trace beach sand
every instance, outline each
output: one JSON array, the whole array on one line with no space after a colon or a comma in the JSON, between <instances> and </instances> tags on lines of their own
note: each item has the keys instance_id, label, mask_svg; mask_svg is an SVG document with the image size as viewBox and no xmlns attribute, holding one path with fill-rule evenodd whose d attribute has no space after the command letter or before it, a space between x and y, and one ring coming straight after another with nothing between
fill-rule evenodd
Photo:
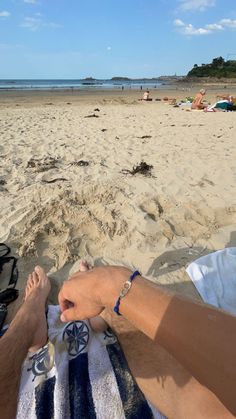
<instances>
[{"instance_id":1,"label":"beach sand","mask_svg":"<svg viewBox=\"0 0 236 419\"><path fill-rule=\"evenodd\" d=\"M196 297L196 293L185 271L186 265L203 254L228 246L236 246L236 202L235 185L236 175L235 112L206 113L199 111L191 112L159 102L144 103L139 101L140 92L75 93L46 92L26 93L1 92L0 103L1 134L0 153L0 179L1 205L0 241L7 243L18 258L19 274L18 286L22 297L27 277L37 263L41 265L51 274L53 288L50 299L55 303L59 286L78 265L79 259L86 259L93 264L120 264L138 269L149 278L187 296ZM149 177L142 174L131 175L128 171L142 161L153 166ZM176 96L182 98L196 93L191 91L156 91L151 92L153 97ZM214 102L216 90L207 93L206 98ZM10 309L10 318L21 300Z\"/></svg>"}]
</instances>

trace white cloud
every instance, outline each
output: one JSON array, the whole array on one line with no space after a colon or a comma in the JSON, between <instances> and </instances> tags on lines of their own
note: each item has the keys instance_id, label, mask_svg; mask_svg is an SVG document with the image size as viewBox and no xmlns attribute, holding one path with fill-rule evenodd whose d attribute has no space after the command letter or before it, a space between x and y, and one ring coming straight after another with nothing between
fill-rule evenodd
<instances>
[{"instance_id":1,"label":"white cloud","mask_svg":"<svg viewBox=\"0 0 236 419\"><path fill-rule=\"evenodd\" d=\"M208 8L211 7L215 6L215 0L179 0L180 4L180 9L184 11L203 11Z\"/></svg>"},{"instance_id":2,"label":"white cloud","mask_svg":"<svg viewBox=\"0 0 236 419\"><path fill-rule=\"evenodd\" d=\"M223 26L229 28L234 28L232 29L236 28L236 20L226 19L222 19L219 23Z\"/></svg>"},{"instance_id":3,"label":"white cloud","mask_svg":"<svg viewBox=\"0 0 236 419\"><path fill-rule=\"evenodd\" d=\"M211 33L211 29L206 27L202 28L196 28L191 24L185 24L182 20L178 19L177 18L174 22L174 25L178 28L179 32L185 35L191 36L194 35L194 36L201 35L207 35Z\"/></svg>"},{"instance_id":4,"label":"white cloud","mask_svg":"<svg viewBox=\"0 0 236 419\"><path fill-rule=\"evenodd\" d=\"M185 25L183 21L179 19L177 19L174 21L174 25L180 27L185 26Z\"/></svg>"},{"instance_id":5,"label":"white cloud","mask_svg":"<svg viewBox=\"0 0 236 419\"><path fill-rule=\"evenodd\" d=\"M61 28L63 26L54 22L43 22L43 21L40 16L42 16L37 14L35 15L38 17L25 17L23 22L19 25L22 27L28 29L32 31L36 31L43 27L47 27L53 29Z\"/></svg>"},{"instance_id":6,"label":"white cloud","mask_svg":"<svg viewBox=\"0 0 236 419\"><path fill-rule=\"evenodd\" d=\"M189 24L184 27L184 34L187 35L207 35L211 33L212 32L208 29L204 28L195 28L193 25Z\"/></svg>"},{"instance_id":7,"label":"white cloud","mask_svg":"<svg viewBox=\"0 0 236 419\"><path fill-rule=\"evenodd\" d=\"M109 51L112 49L111 46L108 46L107 49Z\"/></svg>"},{"instance_id":8,"label":"white cloud","mask_svg":"<svg viewBox=\"0 0 236 419\"><path fill-rule=\"evenodd\" d=\"M177 19L173 22L175 27L177 27L179 32L184 35L190 36L207 35L211 34L217 31L222 31L228 29L236 29L236 20L226 19L222 19L218 22L209 24L207 24L203 27L195 28L191 23L187 24L182 21L183 20Z\"/></svg>"},{"instance_id":9,"label":"white cloud","mask_svg":"<svg viewBox=\"0 0 236 419\"><path fill-rule=\"evenodd\" d=\"M41 24L41 19L32 17L25 17L23 22L20 26L24 28L31 29L29 30L35 31L40 28Z\"/></svg>"},{"instance_id":10,"label":"white cloud","mask_svg":"<svg viewBox=\"0 0 236 419\"><path fill-rule=\"evenodd\" d=\"M208 24L207 23L206 28L212 31L221 30L223 30L224 29L222 25L218 23L214 23L212 24Z\"/></svg>"},{"instance_id":11,"label":"white cloud","mask_svg":"<svg viewBox=\"0 0 236 419\"><path fill-rule=\"evenodd\" d=\"M11 15L10 12L6 11L2 11L1 13L0 11L0 17L9 17Z\"/></svg>"}]
</instances>

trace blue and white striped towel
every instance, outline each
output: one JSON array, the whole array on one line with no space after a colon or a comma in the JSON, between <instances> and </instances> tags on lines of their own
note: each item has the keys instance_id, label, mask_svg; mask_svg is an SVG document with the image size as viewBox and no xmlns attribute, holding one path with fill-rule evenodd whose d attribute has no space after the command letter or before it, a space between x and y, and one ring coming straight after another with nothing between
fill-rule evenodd
<instances>
[{"instance_id":1,"label":"blue and white striped towel","mask_svg":"<svg viewBox=\"0 0 236 419\"><path fill-rule=\"evenodd\" d=\"M29 354L23 366L18 404L17 419L139 419L164 418L145 399L132 376L121 348L115 336L109 331L102 333L94 333L91 329L88 321L81 321L65 324L60 321L59 306L49 306L48 313L48 329L49 343L43 348L34 354Z\"/></svg>"}]
</instances>

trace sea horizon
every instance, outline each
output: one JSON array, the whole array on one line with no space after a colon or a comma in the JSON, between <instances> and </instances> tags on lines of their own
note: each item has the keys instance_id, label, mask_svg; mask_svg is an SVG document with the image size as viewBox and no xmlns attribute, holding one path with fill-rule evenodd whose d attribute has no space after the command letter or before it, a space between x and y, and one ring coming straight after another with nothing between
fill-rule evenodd
<instances>
[{"instance_id":1,"label":"sea horizon","mask_svg":"<svg viewBox=\"0 0 236 419\"><path fill-rule=\"evenodd\" d=\"M166 82L164 81L165 77L163 75L163 79L158 77L154 78L138 78L118 77L114 77L110 79L98 79L91 77L75 79L63 79L57 78L53 79L49 78L35 79L11 79L13 78L5 79L0 79L0 90L46 90L63 89L61 90L70 89L97 89L101 88L110 89L132 89L159 88L168 84L167 80L171 78L171 76L166 76Z\"/></svg>"}]
</instances>

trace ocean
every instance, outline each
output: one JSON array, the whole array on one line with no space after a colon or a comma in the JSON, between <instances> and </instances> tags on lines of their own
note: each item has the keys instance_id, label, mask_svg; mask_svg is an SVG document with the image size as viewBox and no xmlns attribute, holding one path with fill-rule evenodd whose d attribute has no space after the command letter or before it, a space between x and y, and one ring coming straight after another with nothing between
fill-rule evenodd
<instances>
[{"instance_id":1,"label":"ocean","mask_svg":"<svg viewBox=\"0 0 236 419\"><path fill-rule=\"evenodd\" d=\"M0 80L0 90L51 90L58 89L56 90L79 89L138 89L155 88L159 88L164 84L154 79L147 80L149 79L122 80L120 79L101 80L89 78L87 79L83 79L71 80L67 79L63 80L55 79L40 79L36 80L24 79L11 79L4 79Z\"/></svg>"}]
</instances>

